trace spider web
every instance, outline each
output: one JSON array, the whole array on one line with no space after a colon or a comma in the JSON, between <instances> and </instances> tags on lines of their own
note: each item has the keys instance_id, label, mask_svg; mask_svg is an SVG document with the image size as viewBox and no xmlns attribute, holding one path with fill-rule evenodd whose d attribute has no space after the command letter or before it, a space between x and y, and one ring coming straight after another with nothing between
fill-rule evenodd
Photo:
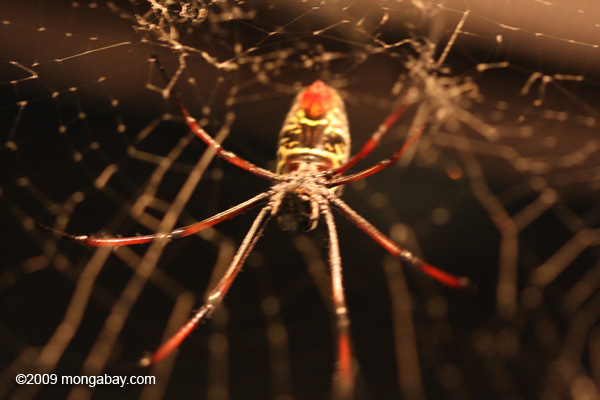
<instances>
[{"instance_id":1,"label":"spider web","mask_svg":"<svg viewBox=\"0 0 600 400\"><path fill-rule=\"evenodd\" d=\"M425 134L397 166L344 188L344 200L393 239L439 268L475 281L477 292L455 292L407 269L339 215L337 219L357 371L356 398L597 398L600 379L600 274L597 231L600 221L600 167L598 163L598 6L592 1L314 1L119 1L97 2L5 1L0 12L1 165L0 378L0 398L235 398L329 398L335 358L326 252L327 236L322 226L310 235L283 233L271 222L216 316L187 339L176 354L148 371L135 366L145 351L155 349L185 321L226 268L257 212L250 212L183 240L113 249L90 249L50 236L37 227L38 222L72 234L129 235L164 232L208 217L268 189L268 183L220 160L188 130L169 91L175 88L203 127L229 149L256 164L273 169L278 132L295 93L318 78L337 88L346 101L355 153L410 88L418 90L417 103L360 168L387 157L402 144L419 107L429 110ZM55 373L59 375L154 375L157 384L116 386L15 385L18 373ZM156 56L171 80L163 81L154 62Z\"/></svg>"}]
</instances>

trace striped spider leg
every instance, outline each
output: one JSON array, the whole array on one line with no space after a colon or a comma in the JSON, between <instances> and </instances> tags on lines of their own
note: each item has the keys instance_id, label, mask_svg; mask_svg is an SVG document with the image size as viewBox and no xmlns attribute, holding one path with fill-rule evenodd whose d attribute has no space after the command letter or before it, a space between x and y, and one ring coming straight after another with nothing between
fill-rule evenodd
<instances>
[{"instance_id":1,"label":"striped spider leg","mask_svg":"<svg viewBox=\"0 0 600 400\"><path fill-rule=\"evenodd\" d=\"M337 337L337 366L335 390L336 397L346 398L352 395L353 381L352 356L348 315L342 280L342 267L337 233L331 207L336 209L390 253L442 283L453 288L463 288L469 285L467 278L454 276L428 264L396 244L338 197L338 187L374 174L396 163L405 151L418 141L426 121L428 110L423 104L419 107L404 145L389 158L357 173L347 176L341 176L345 171L367 156L414 101L414 93L409 92L357 154L349 158L350 137L344 103L336 90L318 80L298 94L284 122L279 138L276 173L261 168L224 149L210 137L191 115L176 92L172 92L188 127L223 159L253 174L272 181L270 190L201 222L177 229L169 233L123 238L94 238L87 236L75 236L53 230L54 233L88 246L119 246L146 243L165 238L171 240L188 236L240 214L261 204L267 203L256 218L226 271L203 305L184 326L155 352L139 361L142 366L154 365L175 350L200 322L207 319L221 302L270 219L275 217L282 229L307 232L314 229L322 216L325 222L328 234L332 294L335 313ZM159 66L162 76L167 79L163 69Z\"/></svg>"}]
</instances>

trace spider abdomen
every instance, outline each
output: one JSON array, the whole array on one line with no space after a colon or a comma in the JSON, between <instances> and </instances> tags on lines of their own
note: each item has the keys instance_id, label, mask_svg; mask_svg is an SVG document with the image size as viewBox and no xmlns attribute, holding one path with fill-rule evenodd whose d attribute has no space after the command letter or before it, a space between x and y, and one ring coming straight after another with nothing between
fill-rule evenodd
<instances>
[{"instance_id":1,"label":"spider abdomen","mask_svg":"<svg viewBox=\"0 0 600 400\"><path fill-rule=\"evenodd\" d=\"M297 170L302 165L308 163L314 164L317 170L321 172L335 168L347 161L350 149L350 137L346 113L343 101L338 92L321 81L317 80L297 95L286 117L279 136L279 147L277 155L277 174L287 174Z\"/></svg>"}]
</instances>

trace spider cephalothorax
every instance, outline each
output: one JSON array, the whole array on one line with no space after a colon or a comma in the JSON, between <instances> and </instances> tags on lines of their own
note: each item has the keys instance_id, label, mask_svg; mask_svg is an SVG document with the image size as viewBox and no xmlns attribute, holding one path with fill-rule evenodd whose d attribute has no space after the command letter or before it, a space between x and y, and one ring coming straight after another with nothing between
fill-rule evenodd
<instances>
[{"instance_id":1,"label":"spider cephalothorax","mask_svg":"<svg viewBox=\"0 0 600 400\"><path fill-rule=\"evenodd\" d=\"M320 210L321 204L325 199L324 195L329 189L324 188L323 182L324 178L305 169L302 169L286 175L287 179L283 182L279 183L273 188L275 192L280 194L273 196L271 202L273 206L272 214L277 216L277 220L282 230L288 230L306 232L310 231L316 228L321 214Z\"/></svg>"},{"instance_id":2,"label":"spider cephalothorax","mask_svg":"<svg viewBox=\"0 0 600 400\"><path fill-rule=\"evenodd\" d=\"M288 230L306 232L313 230L317 226L320 215L318 203L313 195L302 188L291 188L283 193L278 209L273 211L277 216L277 220L282 230Z\"/></svg>"},{"instance_id":3,"label":"spider cephalothorax","mask_svg":"<svg viewBox=\"0 0 600 400\"><path fill-rule=\"evenodd\" d=\"M462 288L468 285L467 279L454 276L432 266L396 244L339 198L340 188L344 185L372 175L396 163L405 150L417 141L425 124L425 118L415 118L404 145L389 158L355 174L342 176L344 172L368 155L381 139L403 114L406 109L414 104L414 98L409 96L402 99L393 111L357 154L349 159L350 139L347 118L342 99L336 90L318 80L298 94L285 120L280 135L276 173L261 168L224 149L198 125L185 106L177 93L173 94L189 128L215 151L218 156L251 173L272 182L269 190L231 208L197 223L168 232L124 238L97 238L86 236L75 236L55 231L63 236L89 246L119 246L137 244L167 239L177 239L191 235L249 210L259 205L264 205L245 237L226 272L208 296L206 302L180 330L154 353L141 361L142 366L157 363L175 349L201 321L209 317L221 302L270 219L275 216L284 230L309 231L315 228L320 218L324 219L329 237L329 258L338 342L337 398L351 392L353 379L348 315L342 281L342 271L337 232L331 207L337 210L394 256L404 261L406 265L415 267L448 286ZM167 81L163 68L159 68Z\"/></svg>"}]
</instances>

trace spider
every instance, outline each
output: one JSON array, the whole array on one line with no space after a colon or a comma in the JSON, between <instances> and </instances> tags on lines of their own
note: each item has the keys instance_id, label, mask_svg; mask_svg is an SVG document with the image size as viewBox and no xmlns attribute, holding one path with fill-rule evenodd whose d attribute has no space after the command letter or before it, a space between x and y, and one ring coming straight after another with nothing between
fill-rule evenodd
<instances>
[{"instance_id":1,"label":"spider","mask_svg":"<svg viewBox=\"0 0 600 400\"><path fill-rule=\"evenodd\" d=\"M427 263L395 243L339 198L341 186L367 177L394 165L405 151L417 141L424 129L424 119L416 117L405 143L391 157L357 173L343 176L346 171L369 154L415 100L415 94L409 91L356 155L349 157L350 136L344 103L338 91L318 79L297 94L280 130L276 172L263 169L225 149L204 130L190 114L177 92L172 93L188 127L223 159L257 176L272 181L270 189L248 200L200 222L176 229L171 232L124 238L98 238L85 235L75 236L48 228L61 236L87 246L123 246L146 243L158 240L174 240L195 234L202 230L234 217L260 205L264 205L247 233L225 273L200 309L194 313L187 323L156 351L139 362L144 367L160 361L178 347L200 322L209 318L222 301L270 219L275 217L282 229L307 232L314 229L322 216L328 231L329 257L333 302L335 311L337 338L337 380L340 392L350 393L353 385L349 322L342 280L342 267L336 227L331 209L336 209L390 253L442 283L453 288L466 288L469 283L467 278L454 276ZM159 66L163 78L167 79L164 70Z\"/></svg>"}]
</instances>

